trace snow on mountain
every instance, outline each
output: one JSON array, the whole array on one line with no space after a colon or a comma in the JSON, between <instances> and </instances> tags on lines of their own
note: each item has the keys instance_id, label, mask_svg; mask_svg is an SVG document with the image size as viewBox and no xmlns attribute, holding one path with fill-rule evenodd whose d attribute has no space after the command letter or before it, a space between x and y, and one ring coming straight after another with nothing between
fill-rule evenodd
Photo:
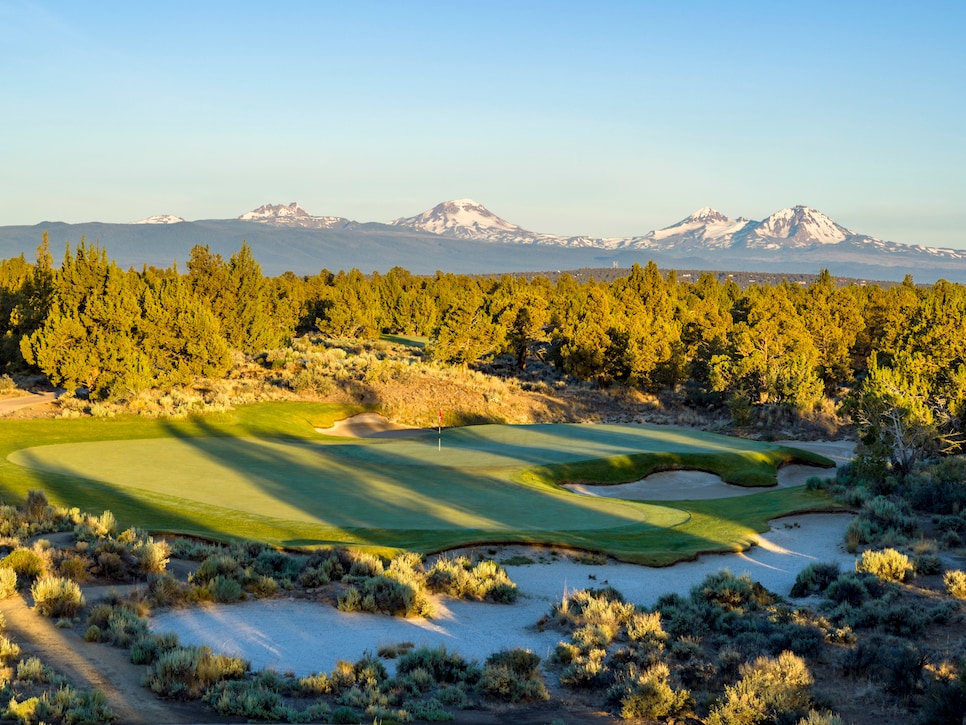
<instances>
[{"instance_id":1,"label":"snow on mountain","mask_svg":"<svg viewBox=\"0 0 966 725\"><path fill-rule=\"evenodd\" d=\"M665 248L671 245L683 247L715 248L730 247L735 234L748 226L749 221L744 218L732 219L711 207L704 207L684 219L669 227L650 232L642 237L637 237L632 240L632 246L640 248L655 247Z\"/></svg>"},{"instance_id":2,"label":"snow on mountain","mask_svg":"<svg viewBox=\"0 0 966 725\"><path fill-rule=\"evenodd\" d=\"M578 236L570 237L533 232L513 224L492 213L476 200L466 198L444 202L421 214L411 217L401 218L390 221L390 225L461 239L510 244L551 245L573 247L599 247L612 248L609 240Z\"/></svg>"},{"instance_id":3,"label":"snow on mountain","mask_svg":"<svg viewBox=\"0 0 966 725\"><path fill-rule=\"evenodd\" d=\"M745 240L748 246L768 246L784 240L783 246L803 246L815 244L835 244L857 235L853 232L838 224L821 212L802 205L791 208L786 208L778 211L748 230Z\"/></svg>"},{"instance_id":4,"label":"snow on mountain","mask_svg":"<svg viewBox=\"0 0 966 725\"><path fill-rule=\"evenodd\" d=\"M471 199L460 199L441 203L431 209L413 217L395 219L388 223L392 225L463 239L473 239L489 241L529 243L530 239L539 236L507 221L495 215L479 203Z\"/></svg>"},{"instance_id":5,"label":"snow on mountain","mask_svg":"<svg viewBox=\"0 0 966 725\"><path fill-rule=\"evenodd\" d=\"M131 222L131 224L146 224L159 225L180 223L186 221L183 218L168 214L162 214L160 215L156 215L137 221Z\"/></svg>"},{"instance_id":6,"label":"snow on mountain","mask_svg":"<svg viewBox=\"0 0 966 725\"><path fill-rule=\"evenodd\" d=\"M256 222L279 226L313 228L331 228L341 226L349 222L349 220L341 217L329 216L312 216L295 201L287 205L279 204L266 204L239 216L239 220Z\"/></svg>"}]
</instances>

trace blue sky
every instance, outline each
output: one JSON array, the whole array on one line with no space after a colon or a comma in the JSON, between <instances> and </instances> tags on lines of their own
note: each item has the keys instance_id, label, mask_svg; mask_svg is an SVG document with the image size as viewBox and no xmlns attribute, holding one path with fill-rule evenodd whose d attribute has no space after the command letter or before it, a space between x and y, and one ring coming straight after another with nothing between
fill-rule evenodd
<instances>
[{"instance_id":1,"label":"blue sky","mask_svg":"<svg viewBox=\"0 0 966 725\"><path fill-rule=\"evenodd\" d=\"M444 200L472 197L500 216L535 232L625 237L669 225L703 206L756 219L793 204L810 205L857 232L906 243L966 248L966 46L961 37L966 11L962 2L599 2L205 2L0 2L0 224L34 224L44 220L126 222L163 212L191 219L233 217L262 204L297 201L311 213L378 222L416 214Z\"/></svg>"}]
</instances>

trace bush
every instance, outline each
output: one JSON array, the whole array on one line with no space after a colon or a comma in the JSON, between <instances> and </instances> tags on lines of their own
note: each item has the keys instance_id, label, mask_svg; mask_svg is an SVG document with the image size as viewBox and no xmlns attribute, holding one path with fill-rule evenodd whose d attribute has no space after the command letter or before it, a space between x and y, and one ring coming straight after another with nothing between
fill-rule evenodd
<instances>
[{"instance_id":1,"label":"bush","mask_svg":"<svg viewBox=\"0 0 966 725\"><path fill-rule=\"evenodd\" d=\"M869 550L862 553L855 566L856 571L870 573L882 581L903 582L912 574L914 569L909 557L893 549L885 549L881 551Z\"/></svg>"},{"instance_id":2,"label":"bush","mask_svg":"<svg viewBox=\"0 0 966 725\"><path fill-rule=\"evenodd\" d=\"M561 684L570 687L597 687L607 683L612 674L605 663L606 650L599 648L594 648L585 653L576 654L560 675Z\"/></svg>"},{"instance_id":3,"label":"bush","mask_svg":"<svg viewBox=\"0 0 966 725\"><path fill-rule=\"evenodd\" d=\"M221 603L233 603L239 601L242 597L242 586L236 579L223 575L219 575L209 582L208 588L215 601Z\"/></svg>"},{"instance_id":4,"label":"bush","mask_svg":"<svg viewBox=\"0 0 966 725\"><path fill-rule=\"evenodd\" d=\"M424 669L432 675L434 681L438 683L453 684L464 683L472 685L479 681L481 674L480 670L474 663L468 662L460 655L456 653L448 653L445 647L440 646L435 648L426 647L415 649L399 658L397 662L396 670L398 674L405 675L419 668Z\"/></svg>"},{"instance_id":5,"label":"bush","mask_svg":"<svg viewBox=\"0 0 966 725\"><path fill-rule=\"evenodd\" d=\"M0 599L6 599L16 594L17 588L17 573L11 568L4 567L0 569Z\"/></svg>"},{"instance_id":6,"label":"bush","mask_svg":"<svg viewBox=\"0 0 966 725\"><path fill-rule=\"evenodd\" d=\"M742 610L754 610L762 606L769 605L775 603L775 597L757 582L753 582L747 574L735 577L728 569L723 569L717 572L708 574L702 583L691 589L691 600L707 602L727 611Z\"/></svg>"},{"instance_id":7,"label":"bush","mask_svg":"<svg viewBox=\"0 0 966 725\"><path fill-rule=\"evenodd\" d=\"M0 634L0 664L5 664L19 657L21 653L21 649L19 645L11 640L5 635Z\"/></svg>"},{"instance_id":8,"label":"bush","mask_svg":"<svg viewBox=\"0 0 966 725\"><path fill-rule=\"evenodd\" d=\"M496 652L486 660L479 685L482 691L491 696L510 702L518 702L524 700L549 700L549 695L538 667L541 657L522 648Z\"/></svg>"},{"instance_id":9,"label":"bush","mask_svg":"<svg viewBox=\"0 0 966 725\"><path fill-rule=\"evenodd\" d=\"M724 699L713 706L707 720L708 725L754 725L765 722L786 722L806 715L810 705L809 689L813 680L804 660L790 652L782 652L777 659L760 657L750 664L743 665L740 669L741 678L734 685L726 687Z\"/></svg>"},{"instance_id":10,"label":"bush","mask_svg":"<svg viewBox=\"0 0 966 725\"><path fill-rule=\"evenodd\" d=\"M438 558L427 574L427 585L431 591L463 599L467 598L485 600L501 603L511 603L517 599L517 586L511 581L505 569L494 561L488 560L480 561L474 566L467 556L459 556L451 559L444 557Z\"/></svg>"},{"instance_id":11,"label":"bush","mask_svg":"<svg viewBox=\"0 0 966 725\"><path fill-rule=\"evenodd\" d=\"M59 577L44 577L36 581L30 590L34 600L34 607L42 616L53 617L73 617L86 603L80 588L75 582Z\"/></svg>"},{"instance_id":12,"label":"bush","mask_svg":"<svg viewBox=\"0 0 966 725\"><path fill-rule=\"evenodd\" d=\"M948 594L958 599L966 600L966 572L959 570L949 570L944 575L944 584Z\"/></svg>"},{"instance_id":13,"label":"bush","mask_svg":"<svg viewBox=\"0 0 966 725\"><path fill-rule=\"evenodd\" d=\"M45 666L38 657L31 657L18 663L16 674L17 681L40 683L49 682L53 676L53 672L51 668Z\"/></svg>"},{"instance_id":14,"label":"bush","mask_svg":"<svg viewBox=\"0 0 966 725\"><path fill-rule=\"evenodd\" d=\"M688 690L674 690L668 682L670 671L666 663L659 663L638 674L619 688L620 716L625 719L638 718L656 719L675 718L688 712L695 704ZM612 689L611 698L617 694Z\"/></svg>"},{"instance_id":15,"label":"bush","mask_svg":"<svg viewBox=\"0 0 966 725\"><path fill-rule=\"evenodd\" d=\"M791 597L804 597L825 592L829 585L839 577L840 572L838 564L832 563L811 563L798 574L790 593Z\"/></svg>"},{"instance_id":16,"label":"bush","mask_svg":"<svg viewBox=\"0 0 966 725\"><path fill-rule=\"evenodd\" d=\"M143 683L156 693L164 697L176 699L199 699L207 688L221 681L241 678L249 669L249 663L239 658L213 654L208 647L178 647L161 654L145 675Z\"/></svg>"},{"instance_id":17,"label":"bush","mask_svg":"<svg viewBox=\"0 0 966 725\"><path fill-rule=\"evenodd\" d=\"M205 697L205 701L223 716L237 716L252 719L293 722L295 713L287 706L278 692L267 688L258 683L242 681L218 682Z\"/></svg>"},{"instance_id":18,"label":"bush","mask_svg":"<svg viewBox=\"0 0 966 725\"><path fill-rule=\"evenodd\" d=\"M15 572L22 586L30 584L46 572L46 562L42 556L32 549L21 547L13 551L0 561L0 567L10 569Z\"/></svg>"}]
</instances>

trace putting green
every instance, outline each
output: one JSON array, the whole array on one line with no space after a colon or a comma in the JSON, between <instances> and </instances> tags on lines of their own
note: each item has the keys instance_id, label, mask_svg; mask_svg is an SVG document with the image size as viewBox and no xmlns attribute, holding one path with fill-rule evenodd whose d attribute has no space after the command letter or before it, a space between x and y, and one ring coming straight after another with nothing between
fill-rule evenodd
<instances>
[{"instance_id":1,"label":"putting green","mask_svg":"<svg viewBox=\"0 0 966 725\"><path fill-rule=\"evenodd\" d=\"M30 488L43 488L54 502L96 512L110 508L124 525L219 539L253 539L280 546L303 547L344 544L384 551L404 549L426 552L486 542L520 542L564 545L606 552L630 561L665 564L706 551L731 551L747 547L754 532L766 529L769 518L805 510L828 510L829 498L803 489L767 491L735 501L645 503L575 495L557 485L562 480L613 482L633 480L661 467L693 467L715 471L731 482L757 486L773 484L777 465L795 459L822 464L820 457L774 445L689 430L637 425L489 425L421 432L412 437L359 440L320 435L315 430L359 410L319 404L275 402L242 406L229 412L173 421L124 416L113 419L47 420L0 424L0 494L21 501Z\"/></svg>"},{"instance_id":2,"label":"putting green","mask_svg":"<svg viewBox=\"0 0 966 725\"><path fill-rule=\"evenodd\" d=\"M500 469L517 470L522 461L490 450L461 447L458 435L438 449L435 435L431 440L359 444L323 445L248 438L175 438L64 444L19 450L7 458L14 464L58 474L92 479L123 490L132 489L175 496L209 505L288 520L346 528L404 529L409 530L475 528L493 530L607 529L645 522L664 527L683 523L688 515L680 510L622 502L604 502L545 489L517 485L499 476Z\"/></svg>"}]
</instances>

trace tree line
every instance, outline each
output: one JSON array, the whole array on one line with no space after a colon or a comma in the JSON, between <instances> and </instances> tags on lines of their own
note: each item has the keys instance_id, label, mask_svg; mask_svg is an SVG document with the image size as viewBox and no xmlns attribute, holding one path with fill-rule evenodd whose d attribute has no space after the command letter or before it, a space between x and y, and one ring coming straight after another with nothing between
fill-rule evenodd
<instances>
[{"instance_id":1,"label":"tree line","mask_svg":"<svg viewBox=\"0 0 966 725\"><path fill-rule=\"evenodd\" d=\"M605 386L618 383L649 391L682 390L689 403L730 406L736 413L753 406L779 405L807 411L852 389L850 413L881 437L899 428L884 415L896 415L956 443L966 405L966 287L941 280L930 286L916 286L910 277L899 285L839 285L826 270L811 284L754 284L743 288L707 272L694 281L680 281L673 271L662 274L654 263L633 266L626 275L609 282L576 280L566 273L551 282L545 277L476 277L443 273L420 277L396 266L385 274L321 270L317 275L265 277L246 243L227 260L202 245L192 248L184 273L175 268L122 271L101 248L83 241L55 269L45 236L33 264L21 256L0 262L0 364L7 372L27 368L42 371L56 386L86 388L93 399L126 398L143 388L185 384L197 376L222 376L229 368L232 351L253 353L282 345L294 336L311 332L338 338L372 338L382 334L425 336L433 359L462 366L503 355L521 370L537 357L573 377Z\"/></svg>"}]
</instances>

